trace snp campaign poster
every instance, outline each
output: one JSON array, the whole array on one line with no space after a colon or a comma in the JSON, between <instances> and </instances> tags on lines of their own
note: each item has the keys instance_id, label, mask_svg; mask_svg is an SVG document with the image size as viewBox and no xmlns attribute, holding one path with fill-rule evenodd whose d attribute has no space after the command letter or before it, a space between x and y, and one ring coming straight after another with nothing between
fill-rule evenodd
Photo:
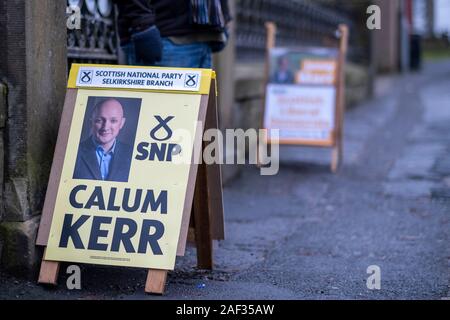
<instances>
[{"instance_id":1,"label":"snp campaign poster","mask_svg":"<svg viewBox=\"0 0 450 320\"><path fill-rule=\"evenodd\" d=\"M279 129L279 135L280 143L305 144L331 146L333 142L333 135L335 116L337 68L337 61L338 51L334 49L322 48L297 48L293 49L281 48L275 48L270 50L269 77L266 92L266 98L264 118L264 128L269 129Z\"/></svg>"},{"instance_id":2,"label":"snp campaign poster","mask_svg":"<svg viewBox=\"0 0 450 320\"><path fill-rule=\"evenodd\" d=\"M180 157L191 160L192 156L201 96L197 94L169 94L165 93L79 89L77 95L50 232L45 259L49 260L173 270L174 266L190 168L190 161L178 161ZM181 130L187 138L183 139L176 135L177 130Z\"/></svg>"}]
</instances>

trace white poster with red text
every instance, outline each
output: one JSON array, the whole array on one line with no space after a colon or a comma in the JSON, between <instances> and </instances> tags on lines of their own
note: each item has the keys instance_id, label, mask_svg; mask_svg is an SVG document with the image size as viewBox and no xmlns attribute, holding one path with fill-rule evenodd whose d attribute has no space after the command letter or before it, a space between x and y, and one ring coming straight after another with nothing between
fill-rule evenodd
<instances>
[{"instance_id":1,"label":"white poster with red text","mask_svg":"<svg viewBox=\"0 0 450 320\"><path fill-rule=\"evenodd\" d=\"M266 140L271 141L270 129L279 129L279 143L284 144L296 144L333 146L335 121L337 65L337 51L333 49L314 48L300 49L273 48L270 53L269 70L269 77L266 89L264 120L264 128L268 130L269 135Z\"/></svg>"}]
</instances>

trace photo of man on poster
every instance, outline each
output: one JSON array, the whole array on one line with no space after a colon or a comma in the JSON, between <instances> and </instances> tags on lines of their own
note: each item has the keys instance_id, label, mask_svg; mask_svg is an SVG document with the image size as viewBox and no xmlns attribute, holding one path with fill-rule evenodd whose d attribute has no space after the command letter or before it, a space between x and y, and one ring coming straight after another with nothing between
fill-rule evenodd
<instances>
[{"instance_id":1,"label":"photo of man on poster","mask_svg":"<svg viewBox=\"0 0 450 320\"><path fill-rule=\"evenodd\" d=\"M79 148L73 178L78 179L100 180L122 182L127 182L128 180L133 149L130 143L134 141L134 135L131 141L128 139L119 139L122 131L128 123L121 100L117 98L105 98L96 103L93 107L90 113L87 107L85 118L84 131L86 131L87 121L89 125L89 136L83 139L83 134ZM131 123L130 126L136 128L136 123Z\"/></svg>"},{"instance_id":2,"label":"photo of man on poster","mask_svg":"<svg viewBox=\"0 0 450 320\"><path fill-rule=\"evenodd\" d=\"M272 76L270 80L271 83L282 84L293 84L294 82L294 76L291 70L290 71L289 60L286 56L279 56L277 62L277 68L275 72Z\"/></svg>"}]
</instances>

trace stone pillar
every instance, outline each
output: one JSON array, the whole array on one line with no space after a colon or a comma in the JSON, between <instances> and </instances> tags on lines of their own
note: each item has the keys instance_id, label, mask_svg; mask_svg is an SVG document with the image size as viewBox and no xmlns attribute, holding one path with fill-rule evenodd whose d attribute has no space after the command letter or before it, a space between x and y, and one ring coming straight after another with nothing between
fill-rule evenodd
<instances>
[{"instance_id":1,"label":"stone pillar","mask_svg":"<svg viewBox=\"0 0 450 320\"><path fill-rule=\"evenodd\" d=\"M426 3L426 35L431 38L434 36L435 16L435 5L434 0L427 0Z\"/></svg>"},{"instance_id":2,"label":"stone pillar","mask_svg":"<svg viewBox=\"0 0 450 320\"><path fill-rule=\"evenodd\" d=\"M67 70L66 37L67 32L65 15L66 1L42 0L37 1L17 0L0 0L0 51L2 55L0 62L0 93L3 93L3 103L0 98L0 165L5 177L0 177L2 201L0 231L0 267L18 274L27 275L37 265L38 259L34 244L40 215L44 200L65 93ZM5 121L1 121L3 112Z\"/></svg>"},{"instance_id":3,"label":"stone pillar","mask_svg":"<svg viewBox=\"0 0 450 320\"><path fill-rule=\"evenodd\" d=\"M214 56L214 68L217 73L218 89L218 95L219 118L220 128L225 136L225 129L230 128L234 128L235 94L235 34L236 21L235 6L235 1L229 1L229 3L231 14L233 19L230 23L229 28L229 39L226 48L218 54ZM238 166L232 165L224 165L222 168L223 179L224 183L231 179L238 174ZM225 155L227 152L224 147Z\"/></svg>"},{"instance_id":4,"label":"stone pillar","mask_svg":"<svg viewBox=\"0 0 450 320\"><path fill-rule=\"evenodd\" d=\"M6 115L6 105L7 107L6 98L6 86L0 82L0 225L3 220L4 212L4 202L5 204L4 195L4 160L5 156L4 143L4 134ZM3 245L1 239L0 240L0 258L1 260Z\"/></svg>"},{"instance_id":5,"label":"stone pillar","mask_svg":"<svg viewBox=\"0 0 450 320\"><path fill-rule=\"evenodd\" d=\"M373 31L375 35L375 41L374 45L376 64L378 68L378 71L385 72L397 72L399 69L400 55L399 57L400 39L400 31L399 10L400 0L376 0L374 3L380 6L381 12L381 30L377 30Z\"/></svg>"}]
</instances>

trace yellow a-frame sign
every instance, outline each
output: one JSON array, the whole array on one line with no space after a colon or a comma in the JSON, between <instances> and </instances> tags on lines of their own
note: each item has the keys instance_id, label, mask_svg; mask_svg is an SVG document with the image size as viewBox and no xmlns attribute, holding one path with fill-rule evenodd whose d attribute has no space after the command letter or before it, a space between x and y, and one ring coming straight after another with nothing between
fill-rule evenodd
<instances>
[{"instance_id":1,"label":"yellow a-frame sign","mask_svg":"<svg viewBox=\"0 0 450 320\"><path fill-rule=\"evenodd\" d=\"M68 87L37 243L46 247L39 278L40 283L56 283L60 261L149 268L145 292L163 293L167 271L174 268L176 255L184 255L192 208L199 267L212 269L212 239L224 239L223 211L220 168L218 164L207 166L201 162L202 134L205 129L218 127L214 71L207 69L187 69L73 64L69 78Z\"/></svg>"}]
</instances>

